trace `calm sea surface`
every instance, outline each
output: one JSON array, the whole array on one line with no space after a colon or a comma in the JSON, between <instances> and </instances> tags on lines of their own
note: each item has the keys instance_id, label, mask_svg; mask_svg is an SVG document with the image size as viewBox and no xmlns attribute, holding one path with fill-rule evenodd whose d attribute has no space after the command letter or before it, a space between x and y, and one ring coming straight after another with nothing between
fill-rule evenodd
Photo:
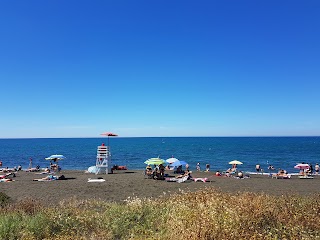
<instances>
[{"instance_id":1,"label":"calm sea surface","mask_svg":"<svg viewBox=\"0 0 320 240\"><path fill-rule=\"evenodd\" d=\"M130 169L145 169L144 161L152 157L159 157L166 159L173 156L190 164L191 169L195 169L196 163L200 162L203 169L208 162L211 166L211 170L225 170L229 167L228 162L235 159L244 163L240 168L246 171L255 171L255 166L258 162L263 169L267 169L268 164L274 165L276 169L281 168L285 169L289 172L298 172L293 167L296 163L303 162L315 164L320 162L320 137L172 137L162 138L154 137L128 138L114 137L110 139L110 145L112 156L112 164L125 165ZM3 163L3 167L13 167L21 164L23 168L29 167L29 158L33 158L33 166L38 164L42 167L48 166L49 162L43 158L56 154L63 154L67 159L60 161L61 169L72 170L85 170L89 167L95 165L97 147L103 143L107 144L107 138L58 138L53 139L0 139L0 159Z\"/></svg>"}]
</instances>

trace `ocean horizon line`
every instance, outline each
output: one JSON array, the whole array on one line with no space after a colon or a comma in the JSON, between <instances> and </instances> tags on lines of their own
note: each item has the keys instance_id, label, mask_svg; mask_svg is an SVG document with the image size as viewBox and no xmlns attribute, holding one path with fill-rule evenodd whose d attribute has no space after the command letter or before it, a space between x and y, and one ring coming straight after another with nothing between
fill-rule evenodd
<instances>
[{"instance_id":1,"label":"ocean horizon line","mask_svg":"<svg viewBox=\"0 0 320 240\"><path fill-rule=\"evenodd\" d=\"M320 137L320 135L278 135L268 136L270 135L264 136L265 135L257 136L253 136L247 135L249 136L121 136L111 137L114 138L292 138L305 137L303 138L310 137ZM21 139L107 139L107 137L7 137L9 138L4 137L0 139L0 140Z\"/></svg>"}]
</instances>

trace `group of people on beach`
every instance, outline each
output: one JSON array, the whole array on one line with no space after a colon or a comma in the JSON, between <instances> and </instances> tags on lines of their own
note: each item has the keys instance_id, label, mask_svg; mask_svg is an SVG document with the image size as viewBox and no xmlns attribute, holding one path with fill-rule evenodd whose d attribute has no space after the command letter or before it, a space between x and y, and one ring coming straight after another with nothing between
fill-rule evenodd
<instances>
[{"instance_id":1,"label":"group of people on beach","mask_svg":"<svg viewBox=\"0 0 320 240\"><path fill-rule=\"evenodd\" d=\"M159 180L162 180L169 179L171 182L173 178L165 178L169 174L164 174L165 170L169 170L173 171L173 174L178 174L178 175L174 177L176 179L183 178L192 179L191 173L192 173L189 168L189 164L185 164L185 169L184 171L182 165L172 168L169 163L166 167L162 164L152 166L148 164L146 167L145 171L145 175L147 178ZM233 164L231 168L230 168L225 171L220 172L219 170L215 172L213 176L224 176L228 177L245 178L250 177L242 171L238 171L237 169L237 165ZM201 171L200 165L199 161L196 165L196 171L199 172ZM203 172L209 172L210 170L210 165L206 163L206 170Z\"/></svg>"}]
</instances>

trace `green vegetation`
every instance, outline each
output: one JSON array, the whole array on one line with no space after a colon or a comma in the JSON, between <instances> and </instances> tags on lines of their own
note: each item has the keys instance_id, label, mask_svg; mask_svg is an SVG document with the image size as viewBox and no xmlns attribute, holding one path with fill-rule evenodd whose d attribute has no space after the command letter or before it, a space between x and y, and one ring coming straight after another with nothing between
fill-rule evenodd
<instances>
[{"instance_id":1,"label":"green vegetation","mask_svg":"<svg viewBox=\"0 0 320 240\"><path fill-rule=\"evenodd\" d=\"M144 199L132 198L123 203L111 203L95 200L82 201L74 199L60 202L58 206L52 207L44 206L39 202L30 199L17 203L12 203L1 207L0 226L0 239L127 239L320 239L320 195L304 196L289 195L281 196L274 196L250 193L241 193L233 194L223 193L212 188L193 193L185 192L167 197L164 196L158 199Z\"/></svg>"},{"instance_id":2,"label":"green vegetation","mask_svg":"<svg viewBox=\"0 0 320 240\"><path fill-rule=\"evenodd\" d=\"M9 196L8 196L4 193L0 192L0 207L4 207L5 205L9 204L11 200Z\"/></svg>"}]
</instances>

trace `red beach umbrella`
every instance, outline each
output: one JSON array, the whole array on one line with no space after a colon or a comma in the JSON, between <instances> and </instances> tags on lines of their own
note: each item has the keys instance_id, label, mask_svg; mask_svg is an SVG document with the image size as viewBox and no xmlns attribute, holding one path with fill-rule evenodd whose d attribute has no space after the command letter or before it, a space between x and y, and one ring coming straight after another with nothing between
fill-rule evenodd
<instances>
[{"instance_id":1,"label":"red beach umbrella","mask_svg":"<svg viewBox=\"0 0 320 240\"><path fill-rule=\"evenodd\" d=\"M119 136L117 134L110 132L106 132L102 133L99 135L106 136L108 137L108 147L109 145L109 137L111 136Z\"/></svg>"},{"instance_id":2,"label":"red beach umbrella","mask_svg":"<svg viewBox=\"0 0 320 240\"><path fill-rule=\"evenodd\" d=\"M301 163L296 165L295 164L294 168L302 170L300 169L309 169L310 168L309 164Z\"/></svg>"}]
</instances>

